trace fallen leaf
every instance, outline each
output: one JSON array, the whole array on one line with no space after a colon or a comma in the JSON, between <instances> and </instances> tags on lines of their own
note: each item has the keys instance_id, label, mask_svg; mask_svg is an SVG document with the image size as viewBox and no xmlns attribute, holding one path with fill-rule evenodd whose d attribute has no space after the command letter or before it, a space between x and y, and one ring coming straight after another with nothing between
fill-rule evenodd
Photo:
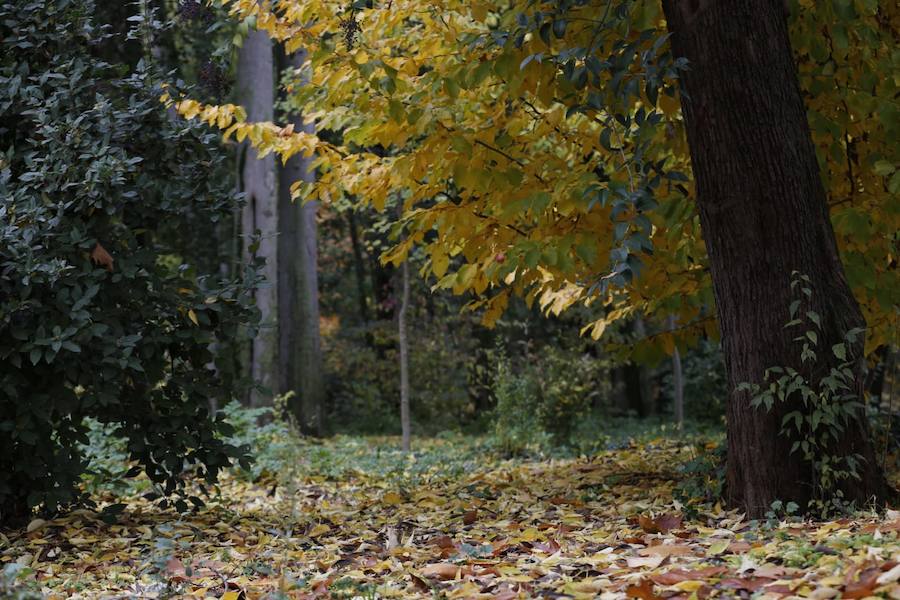
<instances>
[{"instance_id":1,"label":"fallen leaf","mask_svg":"<svg viewBox=\"0 0 900 600\"><path fill-rule=\"evenodd\" d=\"M404 500L402 496L395 492L386 492L382 498L382 503L389 505L397 505L402 504Z\"/></svg>"},{"instance_id":2,"label":"fallen leaf","mask_svg":"<svg viewBox=\"0 0 900 600\"><path fill-rule=\"evenodd\" d=\"M38 518L29 522L26 529L26 533L31 533L40 529L47 525L47 521L43 519Z\"/></svg>"},{"instance_id":3,"label":"fallen leaf","mask_svg":"<svg viewBox=\"0 0 900 600\"><path fill-rule=\"evenodd\" d=\"M477 519L478 514L476 510L471 510L463 513L463 523L466 525L470 525L474 524Z\"/></svg>"},{"instance_id":4,"label":"fallen leaf","mask_svg":"<svg viewBox=\"0 0 900 600\"><path fill-rule=\"evenodd\" d=\"M643 578L639 584L629 586L625 591L626 596L630 598L638 598L642 600L661 600L661 597L654 592L652 581Z\"/></svg>"},{"instance_id":5,"label":"fallen leaf","mask_svg":"<svg viewBox=\"0 0 900 600\"><path fill-rule=\"evenodd\" d=\"M466 567L450 563L439 563L435 564L426 565L421 571L424 576L432 578L436 578L442 580L448 580L455 579L460 576L471 574L471 569Z\"/></svg>"},{"instance_id":6,"label":"fallen leaf","mask_svg":"<svg viewBox=\"0 0 900 600\"><path fill-rule=\"evenodd\" d=\"M900 580L900 563L889 570L879 575L876 581L878 585L884 585L895 582Z\"/></svg>"},{"instance_id":7,"label":"fallen leaf","mask_svg":"<svg viewBox=\"0 0 900 600\"><path fill-rule=\"evenodd\" d=\"M730 540L723 540L714 543L710 545L707 551L707 556L716 556L721 554L725 552L729 548L730 544Z\"/></svg>"},{"instance_id":8,"label":"fallen leaf","mask_svg":"<svg viewBox=\"0 0 900 600\"><path fill-rule=\"evenodd\" d=\"M638 516L638 523L643 530L648 533L660 533L667 534L672 530L681 528L683 521L683 516L676 514L668 513L652 518L642 515Z\"/></svg>"},{"instance_id":9,"label":"fallen leaf","mask_svg":"<svg viewBox=\"0 0 900 600\"><path fill-rule=\"evenodd\" d=\"M861 572L857 580L852 580L845 585L841 598L852 599L864 598L870 596L876 587L878 587L878 579L880 575L880 569L876 568L870 568Z\"/></svg>"}]
</instances>

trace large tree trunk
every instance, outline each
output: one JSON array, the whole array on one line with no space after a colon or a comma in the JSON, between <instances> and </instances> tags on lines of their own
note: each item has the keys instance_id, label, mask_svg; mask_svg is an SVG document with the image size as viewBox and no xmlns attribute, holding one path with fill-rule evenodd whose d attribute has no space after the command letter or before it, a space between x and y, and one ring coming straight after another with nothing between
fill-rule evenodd
<instances>
[{"instance_id":1,"label":"large tree trunk","mask_svg":"<svg viewBox=\"0 0 900 600\"><path fill-rule=\"evenodd\" d=\"M264 274L267 284L256 292L256 304L261 313L261 326L257 336L251 341L249 375L262 389L254 389L250 395L250 406L270 405L278 385L277 360L278 351L277 306L277 232L278 228L274 154L259 160L255 150L247 143L243 148L241 187L247 198L241 219L245 258L250 259L252 236L257 231L261 237L256 256L265 258ZM239 53L237 76L238 97L246 109L249 121L272 121L274 105L274 72L272 43L265 32L251 30Z\"/></svg>"},{"instance_id":2,"label":"large tree trunk","mask_svg":"<svg viewBox=\"0 0 900 600\"><path fill-rule=\"evenodd\" d=\"M781 433L781 419L792 403L779 403L770 411L752 408L747 394L735 391L740 382L762 382L767 366L799 366L798 351L792 331L783 328L789 317L791 271L796 270L811 277L812 303L822 319L818 353L822 362L849 329L864 326L864 320L845 278L826 206L826 199L801 97L782 0L663 0L675 55L689 59L691 69L683 75L683 108L696 183L699 212L709 258L729 381L727 493L729 501L754 517L764 514L775 499L807 504L813 486L811 470L791 448L792 440ZM889 490L875 460L864 419L860 419L845 435L839 450L864 456L859 480L846 487L845 495L862 502ZM862 390L862 360L856 376ZM852 350L859 358L862 344Z\"/></svg>"},{"instance_id":3,"label":"large tree trunk","mask_svg":"<svg viewBox=\"0 0 900 600\"><path fill-rule=\"evenodd\" d=\"M411 439L409 375L409 357L408 342L407 319L409 303L410 287L408 259L401 266L402 294L398 314L399 351L400 359L400 408L402 439L402 448L404 452L409 452Z\"/></svg>"},{"instance_id":4,"label":"large tree trunk","mask_svg":"<svg viewBox=\"0 0 900 600\"><path fill-rule=\"evenodd\" d=\"M295 394L290 402L290 409L303 433L319 436L323 435L323 407L325 395L319 321L319 301L317 271L317 202L300 203L292 201L291 186L298 181L312 181L315 176L310 159L296 155L279 169L278 216L280 227L278 240L279 272L278 280L280 353L279 358L280 387L282 394L293 390ZM305 52L301 50L283 59L282 68L300 68L305 60ZM295 130L313 132L313 125L304 125L302 115L294 114L289 118Z\"/></svg>"}]
</instances>

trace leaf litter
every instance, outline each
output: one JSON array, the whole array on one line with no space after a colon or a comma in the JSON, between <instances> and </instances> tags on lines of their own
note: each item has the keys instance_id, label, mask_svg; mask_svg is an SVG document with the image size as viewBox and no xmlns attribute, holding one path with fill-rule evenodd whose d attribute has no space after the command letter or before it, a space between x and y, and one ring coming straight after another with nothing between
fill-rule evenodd
<instances>
[{"instance_id":1,"label":"leaf litter","mask_svg":"<svg viewBox=\"0 0 900 600\"><path fill-rule=\"evenodd\" d=\"M251 481L237 473L227 476L206 506L186 515L163 509L140 497L107 499L127 505L114 523L107 523L95 512L80 509L55 519L35 519L24 528L0 534L0 567L19 569L20 581L34 586L48 598L212 598L230 600L272 598L638 598L643 600L710 598L900 598L900 512L867 513L828 522L785 520L748 521L736 512L705 504L689 518L672 493L681 465L689 456L690 446L670 439L607 450L590 457L499 460L467 441L423 441L413 457L384 448L393 441L339 440L308 446L302 456L317 452L319 458Z\"/></svg>"}]
</instances>

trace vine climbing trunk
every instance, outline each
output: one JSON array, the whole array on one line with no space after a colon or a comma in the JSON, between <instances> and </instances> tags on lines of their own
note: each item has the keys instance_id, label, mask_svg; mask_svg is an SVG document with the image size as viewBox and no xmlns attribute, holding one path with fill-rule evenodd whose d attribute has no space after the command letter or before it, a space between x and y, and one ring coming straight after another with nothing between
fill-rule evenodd
<instances>
[{"instance_id":1,"label":"vine climbing trunk","mask_svg":"<svg viewBox=\"0 0 900 600\"><path fill-rule=\"evenodd\" d=\"M788 34L783 0L663 0L675 56L688 58L690 69L683 74L683 109L697 190L697 202L710 265L729 383L727 491L728 500L754 517L764 514L775 499L806 505L814 488L810 469L791 448L792 440L781 433L781 420L793 403L779 403L770 411L752 408L746 393L735 391L740 382L762 382L767 366L799 366L799 352L792 331L783 327L789 319L790 277L794 269L811 277L813 307L821 316L819 370L827 372L831 346L842 341L846 331L866 324L846 280L828 214L825 194L807 122ZM858 419L837 446L842 452L862 454L861 476L844 490L846 496L861 502L887 494L889 489L876 461L864 419ZM862 359L857 361L856 380L862 395ZM862 356L861 342L853 350L856 357Z\"/></svg>"},{"instance_id":2,"label":"vine climbing trunk","mask_svg":"<svg viewBox=\"0 0 900 600\"><path fill-rule=\"evenodd\" d=\"M242 148L241 187L246 202L241 215L241 227L245 259L249 260L252 254L265 259L264 275L267 285L257 290L255 301L261 315L261 324L257 334L250 344L249 370L251 378L259 386L250 393L250 406L270 405L279 382L277 363L279 341L277 324L278 310L277 286L278 270L277 242L278 220L274 154L259 159L256 151L247 142ZM273 44L265 32L251 30L239 52L237 75L237 92L249 121L273 121L275 80L273 58ZM260 235L257 249L252 249L253 234Z\"/></svg>"}]
</instances>

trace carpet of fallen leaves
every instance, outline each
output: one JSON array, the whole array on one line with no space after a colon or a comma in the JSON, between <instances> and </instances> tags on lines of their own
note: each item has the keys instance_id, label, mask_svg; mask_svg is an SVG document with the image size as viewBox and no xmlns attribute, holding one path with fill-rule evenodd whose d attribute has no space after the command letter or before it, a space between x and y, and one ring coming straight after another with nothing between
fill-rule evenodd
<instances>
[{"instance_id":1,"label":"carpet of fallen leaves","mask_svg":"<svg viewBox=\"0 0 900 600\"><path fill-rule=\"evenodd\" d=\"M673 483L691 448L672 440L623 447L582 458L500 461L476 450L442 461L452 442L421 442L418 454L407 458L379 443L356 439L347 464L375 465L388 456L394 469L352 467L332 470L303 466L252 482L234 474L221 483L219 495L197 512L181 515L136 497L114 524L106 523L90 511L77 511L53 520L33 520L26 529L0 534L0 566L12 563L28 566L28 578L47 598L211 598L232 600L266 598L701 598L900 598L900 513L869 514L828 522L772 519L752 522L714 505L689 519L672 496ZM313 448L322 464L329 463L328 443Z\"/></svg>"}]
</instances>

